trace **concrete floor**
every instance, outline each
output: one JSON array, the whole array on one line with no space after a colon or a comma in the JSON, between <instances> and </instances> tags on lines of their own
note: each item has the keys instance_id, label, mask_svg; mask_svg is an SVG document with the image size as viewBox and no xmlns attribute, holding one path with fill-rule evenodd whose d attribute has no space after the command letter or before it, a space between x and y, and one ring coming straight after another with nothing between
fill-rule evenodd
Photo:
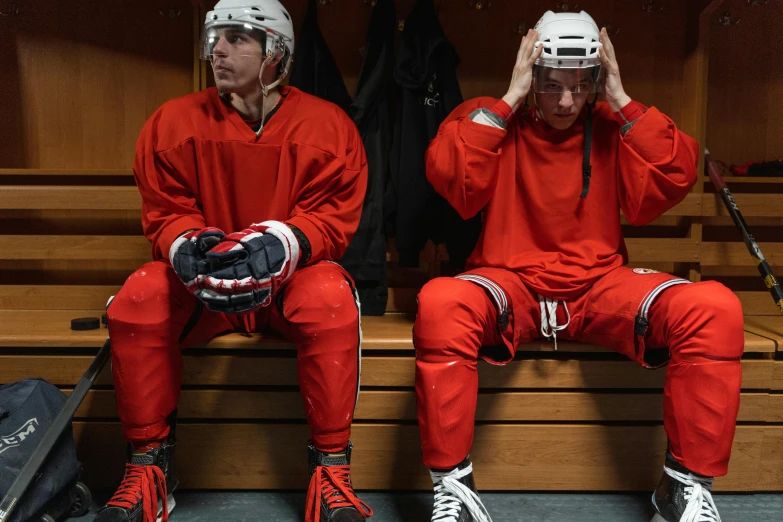
<instances>
[{"instance_id":1,"label":"concrete floor","mask_svg":"<svg viewBox=\"0 0 783 522\"><path fill-rule=\"evenodd\" d=\"M648 522L652 515L649 494L541 494L485 493L480 496L495 522ZM305 492L231 492L177 491L175 495L177 505L170 518L171 522L301 522L303 518ZM432 496L426 493L394 493L373 492L360 494L360 498L369 504L376 513L370 522L429 522L431 516ZM783 522L783 495L716 495L716 502L723 522ZM91 515L69 521L83 522L92 521ZM105 501L105 496L96 495L99 501Z\"/></svg>"}]
</instances>

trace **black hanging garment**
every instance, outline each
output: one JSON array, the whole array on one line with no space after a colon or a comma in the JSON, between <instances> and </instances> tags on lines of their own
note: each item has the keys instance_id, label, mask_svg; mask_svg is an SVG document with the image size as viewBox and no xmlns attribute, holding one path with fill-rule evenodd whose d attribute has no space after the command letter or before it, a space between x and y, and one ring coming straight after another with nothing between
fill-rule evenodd
<instances>
[{"instance_id":1,"label":"black hanging garment","mask_svg":"<svg viewBox=\"0 0 783 522\"><path fill-rule=\"evenodd\" d=\"M373 9L369 27L363 62L359 77L356 96L351 107L351 115L360 132L368 161L368 185L361 219L356 235L340 262L355 280L362 304L362 314L367 315L384 315L387 304L388 292L386 253L387 248L384 230L384 217L383 204L391 144L391 126L389 100L393 79L392 75L394 64L393 49L396 26L395 4L393 0L378 0Z\"/></svg>"},{"instance_id":2,"label":"black hanging garment","mask_svg":"<svg viewBox=\"0 0 783 522\"><path fill-rule=\"evenodd\" d=\"M388 97L392 81L394 31L397 24L393 0L379 0L373 8L363 62L358 82L356 98L352 101L317 23L317 1L310 0L297 47L297 54L290 84L305 91L337 104L349 113L360 132L368 161L368 184L361 218L356 234L340 262L353 278L359 293L363 315L383 315L386 308L388 293L383 203L391 139ZM305 48L302 57L299 50L303 44Z\"/></svg>"},{"instance_id":3,"label":"black hanging garment","mask_svg":"<svg viewBox=\"0 0 783 522\"><path fill-rule=\"evenodd\" d=\"M446 242L450 263L449 272L460 272L475 245L481 229L480 215L465 221L432 187L426 179L425 166L425 152L443 120L463 101L456 73L459 58L454 48L444 34L431 0L418 0L405 24L396 62L394 76L400 92L395 124L390 166L390 177L385 199L386 217L395 232L395 241L402 266L418 266L419 254L429 238L436 244Z\"/></svg>"},{"instance_id":4,"label":"black hanging garment","mask_svg":"<svg viewBox=\"0 0 783 522\"><path fill-rule=\"evenodd\" d=\"M338 68L318 26L318 15L317 0L310 0L308 6L296 44L294 60L290 76L289 84L305 92L319 97L340 106L345 112L349 113L351 99Z\"/></svg>"}]
</instances>

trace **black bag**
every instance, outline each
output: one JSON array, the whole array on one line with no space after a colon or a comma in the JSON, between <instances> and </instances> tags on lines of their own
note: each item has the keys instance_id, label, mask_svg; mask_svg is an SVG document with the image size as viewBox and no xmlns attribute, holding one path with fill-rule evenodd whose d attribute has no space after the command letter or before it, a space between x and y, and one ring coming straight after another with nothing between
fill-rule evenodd
<instances>
[{"instance_id":1,"label":"black bag","mask_svg":"<svg viewBox=\"0 0 783 522\"><path fill-rule=\"evenodd\" d=\"M66 395L47 381L40 379L30 379L0 386L0 499L4 496L37 446L66 400ZM90 493L84 485L78 482L80 471L71 425L62 434L12 514L11 522L51 520L41 515L46 514L56 520L64 514L76 514L89 508Z\"/></svg>"}]
</instances>

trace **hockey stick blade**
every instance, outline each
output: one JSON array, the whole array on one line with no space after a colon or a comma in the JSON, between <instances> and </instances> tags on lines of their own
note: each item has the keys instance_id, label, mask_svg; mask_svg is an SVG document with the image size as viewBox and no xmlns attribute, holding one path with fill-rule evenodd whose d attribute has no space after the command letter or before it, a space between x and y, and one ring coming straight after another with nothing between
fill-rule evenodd
<instances>
[{"instance_id":1,"label":"hockey stick blade","mask_svg":"<svg viewBox=\"0 0 783 522\"><path fill-rule=\"evenodd\" d=\"M762 278L782 316L783 314L783 292L761 250L751 233L728 187L717 168L708 150L705 150L705 161L709 176L717 190L733 221L741 233L744 242Z\"/></svg>"},{"instance_id":2,"label":"hockey stick blade","mask_svg":"<svg viewBox=\"0 0 783 522\"><path fill-rule=\"evenodd\" d=\"M93 382L104 366L110 355L110 342L108 338L88 369L70 395L39 443L36 449L24 466L6 494L0 503L0 522L7 522L18 502L22 497L50 452L71 420L76 411L86 396Z\"/></svg>"}]
</instances>

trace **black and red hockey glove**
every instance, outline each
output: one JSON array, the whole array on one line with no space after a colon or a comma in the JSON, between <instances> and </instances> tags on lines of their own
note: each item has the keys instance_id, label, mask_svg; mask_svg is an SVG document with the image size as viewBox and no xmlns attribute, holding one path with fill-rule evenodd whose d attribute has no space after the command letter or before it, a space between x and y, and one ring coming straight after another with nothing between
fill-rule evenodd
<instances>
[{"instance_id":1,"label":"black and red hockey glove","mask_svg":"<svg viewBox=\"0 0 783 522\"><path fill-rule=\"evenodd\" d=\"M219 245L225 234L221 229L211 227L188 232L180 236L172 243L169 253L169 259L174 270L189 290L196 295L201 288L203 280L209 272L210 266L207 261L206 255L209 250Z\"/></svg>"},{"instance_id":2,"label":"black and red hockey glove","mask_svg":"<svg viewBox=\"0 0 783 522\"><path fill-rule=\"evenodd\" d=\"M211 269L201 284L202 290L197 294L210 310L225 313L238 313L269 305L272 298L286 281L293 275L300 258L300 245L291 228L281 222L275 221L267 221L252 225L247 229L224 236L220 243L206 253L206 260Z\"/></svg>"}]
</instances>

